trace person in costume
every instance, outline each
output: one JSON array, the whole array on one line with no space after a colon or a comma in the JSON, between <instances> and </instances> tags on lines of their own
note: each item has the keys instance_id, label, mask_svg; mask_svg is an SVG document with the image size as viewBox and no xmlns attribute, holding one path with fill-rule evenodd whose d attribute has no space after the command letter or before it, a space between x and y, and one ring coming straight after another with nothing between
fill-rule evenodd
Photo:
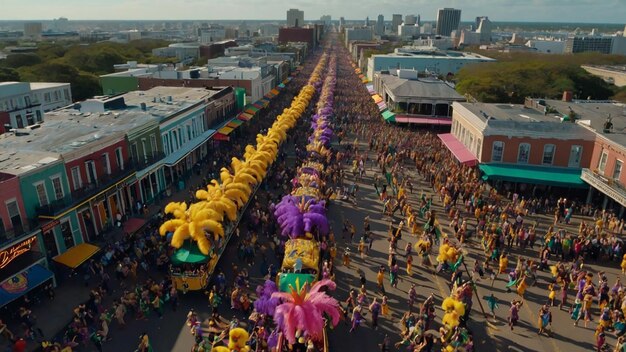
<instances>
[{"instance_id":1,"label":"person in costume","mask_svg":"<svg viewBox=\"0 0 626 352\"><path fill-rule=\"evenodd\" d=\"M383 316L388 317L389 317L390 313L388 302L388 299L386 295L383 295L381 303L381 312Z\"/></svg>"},{"instance_id":2,"label":"person in costume","mask_svg":"<svg viewBox=\"0 0 626 352\"><path fill-rule=\"evenodd\" d=\"M369 309L372 314L372 326L376 331L378 328L378 319L381 312L381 305L382 304L378 303L377 298L374 298L372 303L370 304Z\"/></svg>"},{"instance_id":3,"label":"person in costume","mask_svg":"<svg viewBox=\"0 0 626 352\"><path fill-rule=\"evenodd\" d=\"M538 335L540 335L545 332L549 335L550 335L550 328L552 320L552 316L548 305L544 305L539 309L538 326Z\"/></svg>"},{"instance_id":4,"label":"person in costume","mask_svg":"<svg viewBox=\"0 0 626 352\"><path fill-rule=\"evenodd\" d=\"M515 326L519 320L519 312L520 308L523 304L523 301L514 300L511 302L511 306L509 310L509 314L508 321L511 331L513 331Z\"/></svg>"},{"instance_id":5,"label":"person in costume","mask_svg":"<svg viewBox=\"0 0 626 352\"><path fill-rule=\"evenodd\" d=\"M548 301L550 306L554 306L554 301L556 296L556 292L554 287L554 283L550 283L548 287L548 292L549 290L548 297Z\"/></svg>"},{"instance_id":6,"label":"person in costume","mask_svg":"<svg viewBox=\"0 0 626 352\"><path fill-rule=\"evenodd\" d=\"M139 352L153 352L153 350L147 333L143 333L140 337L140 342L137 348Z\"/></svg>"},{"instance_id":7,"label":"person in costume","mask_svg":"<svg viewBox=\"0 0 626 352\"><path fill-rule=\"evenodd\" d=\"M362 313L362 308L360 305L356 305L352 312L351 325L350 333L351 332L353 332L361 324L364 319Z\"/></svg>"},{"instance_id":8,"label":"person in costume","mask_svg":"<svg viewBox=\"0 0 626 352\"><path fill-rule=\"evenodd\" d=\"M496 316L495 311L498 307L498 300L494 295L493 293L489 296L485 296L484 298L487 302L487 303L489 310L491 313L494 320L496 319Z\"/></svg>"}]
</instances>

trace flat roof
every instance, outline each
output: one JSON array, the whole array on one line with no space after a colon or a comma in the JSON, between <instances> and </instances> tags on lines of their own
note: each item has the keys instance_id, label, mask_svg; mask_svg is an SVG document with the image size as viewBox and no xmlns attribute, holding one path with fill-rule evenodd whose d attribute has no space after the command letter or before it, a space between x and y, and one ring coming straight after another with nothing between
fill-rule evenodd
<instances>
[{"instance_id":1,"label":"flat roof","mask_svg":"<svg viewBox=\"0 0 626 352\"><path fill-rule=\"evenodd\" d=\"M464 107L470 111L484 122L491 121L503 121L526 122L561 122L561 120L553 115L546 115L532 108L527 108L520 104L506 104L470 103L459 103Z\"/></svg>"},{"instance_id":2,"label":"flat roof","mask_svg":"<svg viewBox=\"0 0 626 352\"><path fill-rule=\"evenodd\" d=\"M17 133L7 133L0 135L0 170L13 174L19 174L46 164L40 160L58 160L60 155L80 150L89 144L110 143L123 138L128 132L151 123L157 124L171 116L219 92L219 90L210 90L202 88L174 87L158 87L147 91L136 91L113 97L102 97L82 102L83 111L76 109L74 105L50 112L45 114L44 122L34 128L17 129ZM89 103L110 102L123 96L126 107L98 112L87 112ZM142 110L141 103L146 103L146 111Z\"/></svg>"},{"instance_id":3,"label":"flat roof","mask_svg":"<svg viewBox=\"0 0 626 352\"><path fill-rule=\"evenodd\" d=\"M448 51L441 50L434 48L427 50L423 48L417 48L413 50L404 47L403 51L384 54L380 54L372 55L373 58L387 57L392 58L434 58L456 60L472 60L493 61L497 60L482 55L470 52Z\"/></svg>"},{"instance_id":4,"label":"flat roof","mask_svg":"<svg viewBox=\"0 0 626 352\"><path fill-rule=\"evenodd\" d=\"M411 79L400 78L396 76L387 74L380 74L379 76L387 88L397 97L420 97L437 99L456 100L465 101L465 98L459 94L449 85L447 83L440 80L419 78L415 80Z\"/></svg>"},{"instance_id":5,"label":"flat roof","mask_svg":"<svg viewBox=\"0 0 626 352\"><path fill-rule=\"evenodd\" d=\"M24 152L17 149L4 146L0 147L0 169L4 173L18 176L61 159L58 153L54 153L39 151ZM3 137L0 134L0 139Z\"/></svg>"},{"instance_id":6,"label":"flat roof","mask_svg":"<svg viewBox=\"0 0 626 352\"><path fill-rule=\"evenodd\" d=\"M626 74L626 65L582 65L582 67L586 67L605 70L606 71L608 71L621 74Z\"/></svg>"},{"instance_id":7,"label":"flat roof","mask_svg":"<svg viewBox=\"0 0 626 352\"><path fill-rule=\"evenodd\" d=\"M52 88L69 86L70 84L71 83L66 83L46 82L31 82L30 84L31 90L40 89Z\"/></svg>"},{"instance_id":8,"label":"flat roof","mask_svg":"<svg viewBox=\"0 0 626 352\"><path fill-rule=\"evenodd\" d=\"M577 123L589 127L597 133L618 144L626 147L626 104L609 101L598 101L576 100L568 102L557 100L545 100L546 104L555 109L562 115L570 115L570 109L576 113ZM610 113L613 128L610 133L603 132L604 126Z\"/></svg>"}]
</instances>

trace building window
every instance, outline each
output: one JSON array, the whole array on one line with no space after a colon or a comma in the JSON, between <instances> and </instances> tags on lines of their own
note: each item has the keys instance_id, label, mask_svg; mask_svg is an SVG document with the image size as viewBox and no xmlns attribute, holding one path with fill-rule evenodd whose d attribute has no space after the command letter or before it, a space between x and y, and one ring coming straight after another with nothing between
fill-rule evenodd
<instances>
[{"instance_id":1,"label":"building window","mask_svg":"<svg viewBox=\"0 0 626 352\"><path fill-rule=\"evenodd\" d=\"M71 168L71 172L73 187L74 190L78 190L78 189L82 188L82 180L80 172L80 168L77 166Z\"/></svg>"},{"instance_id":2,"label":"building window","mask_svg":"<svg viewBox=\"0 0 626 352\"><path fill-rule=\"evenodd\" d=\"M572 167L575 168L580 167L580 164L583 147L579 145L572 145L570 152L569 160L568 163L568 167Z\"/></svg>"},{"instance_id":3,"label":"building window","mask_svg":"<svg viewBox=\"0 0 626 352\"><path fill-rule=\"evenodd\" d=\"M97 184L97 174L95 164L95 162L91 160L86 162L85 163L88 183L93 184Z\"/></svg>"},{"instance_id":4,"label":"building window","mask_svg":"<svg viewBox=\"0 0 626 352\"><path fill-rule=\"evenodd\" d=\"M622 168L622 166L623 162L620 160L616 160L612 178L616 180L619 180Z\"/></svg>"},{"instance_id":5,"label":"building window","mask_svg":"<svg viewBox=\"0 0 626 352\"><path fill-rule=\"evenodd\" d=\"M63 90L65 100L68 101L70 100L69 95L69 91L68 89L64 89L64 92Z\"/></svg>"},{"instance_id":6,"label":"building window","mask_svg":"<svg viewBox=\"0 0 626 352\"><path fill-rule=\"evenodd\" d=\"M44 100L46 103L50 103L51 101L51 96L49 92L45 93L44 94Z\"/></svg>"},{"instance_id":7,"label":"building window","mask_svg":"<svg viewBox=\"0 0 626 352\"><path fill-rule=\"evenodd\" d=\"M147 163L148 161L148 154L147 149L146 140L147 139L143 138L141 140L143 152L144 158L144 162Z\"/></svg>"},{"instance_id":8,"label":"building window","mask_svg":"<svg viewBox=\"0 0 626 352\"><path fill-rule=\"evenodd\" d=\"M172 152L178 150L178 146L179 144L178 139L178 135L176 130L175 130L173 131L172 132L172 140L173 142L171 146L172 150Z\"/></svg>"},{"instance_id":9,"label":"building window","mask_svg":"<svg viewBox=\"0 0 626 352\"><path fill-rule=\"evenodd\" d=\"M39 182L34 185L36 189L37 194L39 201L40 206L45 206L49 204L47 195L45 185L43 181Z\"/></svg>"},{"instance_id":10,"label":"building window","mask_svg":"<svg viewBox=\"0 0 626 352\"><path fill-rule=\"evenodd\" d=\"M23 224L22 223L21 216L20 214L18 205L16 200L12 198L12 200L6 202L6 205L11 225L14 229L17 228L21 228ZM2 230L0 227L0 231Z\"/></svg>"},{"instance_id":11,"label":"building window","mask_svg":"<svg viewBox=\"0 0 626 352\"><path fill-rule=\"evenodd\" d=\"M529 159L530 151L530 144L526 143L521 143L518 148L518 153L517 162L520 163L524 164L528 163Z\"/></svg>"},{"instance_id":12,"label":"building window","mask_svg":"<svg viewBox=\"0 0 626 352\"><path fill-rule=\"evenodd\" d=\"M30 107L31 105L31 100L29 96L24 96L24 100L25 104L26 107Z\"/></svg>"},{"instance_id":13,"label":"building window","mask_svg":"<svg viewBox=\"0 0 626 352\"><path fill-rule=\"evenodd\" d=\"M598 166L598 171L602 174L604 174L605 169L608 157L608 153L606 151L602 151Z\"/></svg>"},{"instance_id":14,"label":"building window","mask_svg":"<svg viewBox=\"0 0 626 352\"><path fill-rule=\"evenodd\" d=\"M554 144L548 144L544 145L542 164L546 165L552 165L554 157L555 152L555 148L556 148Z\"/></svg>"},{"instance_id":15,"label":"building window","mask_svg":"<svg viewBox=\"0 0 626 352\"><path fill-rule=\"evenodd\" d=\"M38 122L42 122L42 115L40 110L36 110L36 121Z\"/></svg>"},{"instance_id":16,"label":"building window","mask_svg":"<svg viewBox=\"0 0 626 352\"><path fill-rule=\"evenodd\" d=\"M157 145L156 136L153 134L150 135L151 149L151 155L154 157L156 154L157 149Z\"/></svg>"},{"instance_id":17,"label":"building window","mask_svg":"<svg viewBox=\"0 0 626 352\"><path fill-rule=\"evenodd\" d=\"M63 199L64 195L64 192L60 176L55 176L51 178L55 195L55 200L59 200Z\"/></svg>"},{"instance_id":18,"label":"building window","mask_svg":"<svg viewBox=\"0 0 626 352\"><path fill-rule=\"evenodd\" d=\"M109 154L107 153L105 153L102 155L105 172L108 175L112 174L111 173L111 167L110 163Z\"/></svg>"},{"instance_id":19,"label":"building window","mask_svg":"<svg viewBox=\"0 0 626 352\"><path fill-rule=\"evenodd\" d=\"M500 141L494 141L492 145L492 154L491 161L494 162L502 162L503 158L504 142Z\"/></svg>"},{"instance_id":20,"label":"building window","mask_svg":"<svg viewBox=\"0 0 626 352\"><path fill-rule=\"evenodd\" d=\"M73 237L73 233L69 219L66 219L61 222L61 231L66 249L67 249L71 248L75 246L74 238Z\"/></svg>"},{"instance_id":21,"label":"building window","mask_svg":"<svg viewBox=\"0 0 626 352\"><path fill-rule=\"evenodd\" d=\"M17 114L19 115L16 115L16 118L17 128L22 128L24 127L24 123L22 119L21 115Z\"/></svg>"},{"instance_id":22,"label":"building window","mask_svg":"<svg viewBox=\"0 0 626 352\"><path fill-rule=\"evenodd\" d=\"M122 153L122 149L123 148L119 147L115 149L115 154L117 167L121 170L124 170L124 161Z\"/></svg>"}]
</instances>

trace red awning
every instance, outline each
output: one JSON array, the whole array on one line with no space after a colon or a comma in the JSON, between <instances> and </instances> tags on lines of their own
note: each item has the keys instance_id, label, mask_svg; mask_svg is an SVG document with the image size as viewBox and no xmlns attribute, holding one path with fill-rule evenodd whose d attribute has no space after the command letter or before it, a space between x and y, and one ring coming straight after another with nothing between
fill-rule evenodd
<instances>
[{"instance_id":1,"label":"red awning","mask_svg":"<svg viewBox=\"0 0 626 352\"><path fill-rule=\"evenodd\" d=\"M123 228L125 234L132 234L136 232L142 228L146 222L144 219L136 218L130 218L124 223Z\"/></svg>"},{"instance_id":2,"label":"red awning","mask_svg":"<svg viewBox=\"0 0 626 352\"><path fill-rule=\"evenodd\" d=\"M450 150L457 160L463 164L470 166L474 166L479 163L476 158L455 136L450 133L440 134L438 136L442 141L446 147Z\"/></svg>"},{"instance_id":3,"label":"red awning","mask_svg":"<svg viewBox=\"0 0 626 352\"><path fill-rule=\"evenodd\" d=\"M450 119L435 118L419 117L415 117L396 115L396 122L399 123L425 124L432 125L448 125L448 126L452 125L452 120Z\"/></svg>"},{"instance_id":4,"label":"red awning","mask_svg":"<svg viewBox=\"0 0 626 352\"><path fill-rule=\"evenodd\" d=\"M218 132L213 135L212 140L219 141L229 141L229 136Z\"/></svg>"}]
</instances>

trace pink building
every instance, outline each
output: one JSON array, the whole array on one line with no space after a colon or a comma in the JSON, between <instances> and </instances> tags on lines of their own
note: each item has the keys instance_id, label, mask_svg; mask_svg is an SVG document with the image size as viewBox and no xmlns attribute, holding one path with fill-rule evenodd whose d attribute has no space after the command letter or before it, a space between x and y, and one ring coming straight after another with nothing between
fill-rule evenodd
<instances>
[{"instance_id":1,"label":"pink building","mask_svg":"<svg viewBox=\"0 0 626 352\"><path fill-rule=\"evenodd\" d=\"M27 218L21 194L19 181L17 176L0 172L0 245L5 242L10 241L15 237L21 235L29 230L29 222Z\"/></svg>"}]
</instances>

